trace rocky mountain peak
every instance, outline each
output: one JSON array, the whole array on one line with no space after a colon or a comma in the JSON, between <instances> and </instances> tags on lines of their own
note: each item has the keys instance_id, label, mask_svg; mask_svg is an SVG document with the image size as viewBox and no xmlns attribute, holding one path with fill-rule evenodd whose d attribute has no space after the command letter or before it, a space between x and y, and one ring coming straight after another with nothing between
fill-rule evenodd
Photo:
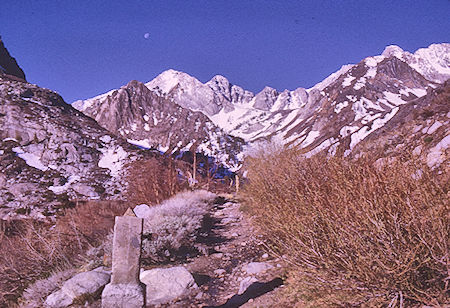
<instances>
[{"instance_id":1,"label":"rocky mountain peak","mask_svg":"<svg viewBox=\"0 0 450 308\"><path fill-rule=\"evenodd\" d=\"M450 43L443 43L441 44L432 44L426 48L420 48L413 54L409 52L401 50L399 47L392 46L388 46L383 53L384 56L394 56L405 62L428 80L438 83L442 83L450 78Z\"/></svg>"},{"instance_id":2,"label":"rocky mountain peak","mask_svg":"<svg viewBox=\"0 0 450 308\"><path fill-rule=\"evenodd\" d=\"M382 56L389 57L393 56L397 56L397 55L401 57L403 55L404 51L403 49L396 45L387 45L382 53Z\"/></svg>"},{"instance_id":3,"label":"rocky mountain peak","mask_svg":"<svg viewBox=\"0 0 450 308\"><path fill-rule=\"evenodd\" d=\"M16 59L11 56L5 46L0 36L0 74L4 74L17 77L21 80L26 81L26 78L24 73L17 63Z\"/></svg>"},{"instance_id":4,"label":"rocky mountain peak","mask_svg":"<svg viewBox=\"0 0 450 308\"><path fill-rule=\"evenodd\" d=\"M230 86L230 83L227 78L221 75L215 75L211 80L206 83L208 85L212 87L215 85L222 85L227 87Z\"/></svg>"},{"instance_id":5,"label":"rocky mountain peak","mask_svg":"<svg viewBox=\"0 0 450 308\"><path fill-rule=\"evenodd\" d=\"M87 108L80 108L83 112L93 118L101 125L112 133L124 137L131 143L144 148L156 148L163 152L171 153L187 151L196 147L198 151L215 158L221 163L230 167L238 165L237 155L243 143L240 139L229 136L209 120L203 113L190 110L181 104L176 104L172 97L186 98L185 102L190 104L190 88L182 88L179 83L166 95L160 96L156 89L150 90L147 85L133 79L126 85L95 101L86 101L82 104L78 103L75 107L91 106ZM164 74L182 76L174 71ZM212 91L208 86L202 85L207 90Z\"/></svg>"},{"instance_id":6,"label":"rocky mountain peak","mask_svg":"<svg viewBox=\"0 0 450 308\"><path fill-rule=\"evenodd\" d=\"M208 81L205 85L209 86L212 90L223 95L228 101L232 101L231 94L231 90L232 86L228 80L228 79L223 76L219 75L215 75L210 81Z\"/></svg>"},{"instance_id":7,"label":"rocky mountain peak","mask_svg":"<svg viewBox=\"0 0 450 308\"><path fill-rule=\"evenodd\" d=\"M255 102L253 106L255 108L263 110L270 110L273 105L274 105L277 98L279 94L276 89L266 86L264 89L255 96Z\"/></svg>"},{"instance_id":8,"label":"rocky mountain peak","mask_svg":"<svg viewBox=\"0 0 450 308\"><path fill-rule=\"evenodd\" d=\"M154 79L147 83L146 84L147 87L152 90L158 88L164 93L168 93L172 90L179 84L184 87L185 85L190 86L197 86L203 84L195 78L186 73L178 71L171 69L165 71L160 74Z\"/></svg>"}]
</instances>

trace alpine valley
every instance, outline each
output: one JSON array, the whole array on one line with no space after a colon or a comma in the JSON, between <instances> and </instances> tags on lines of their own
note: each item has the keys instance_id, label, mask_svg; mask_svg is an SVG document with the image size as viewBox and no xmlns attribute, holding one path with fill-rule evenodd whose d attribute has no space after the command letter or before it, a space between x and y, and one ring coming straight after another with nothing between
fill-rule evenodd
<instances>
[{"instance_id":1,"label":"alpine valley","mask_svg":"<svg viewBox=\"0 0 450 308\"><path fill-rule=\"evenodd\" d=\"M168 70L146 83L133 80L120 88L92 98L68 104L55 92L26 82L24 73L0 41L0 205L0 217L10 217L51 215L63 201L78 199L117 199L127 188L125 177L127 163L147 155L169 154L179 156L186 152L198 152L234 172L240 170L246 153L254 146L274 141L289 146L299 146L308 157L324 150L331 155L349 156L382 147L387 157L407 149L423 157L431 168L448 168L450 106L450 43L434 44L412 53L403 50L397 46L387 46L381 55L368 57L356 64L348 64L311 88L300 88L280 92L268 86L256 94L230 83L225 77L217 75L205 84L184 72Z\"/></svg>"}]
</instances>

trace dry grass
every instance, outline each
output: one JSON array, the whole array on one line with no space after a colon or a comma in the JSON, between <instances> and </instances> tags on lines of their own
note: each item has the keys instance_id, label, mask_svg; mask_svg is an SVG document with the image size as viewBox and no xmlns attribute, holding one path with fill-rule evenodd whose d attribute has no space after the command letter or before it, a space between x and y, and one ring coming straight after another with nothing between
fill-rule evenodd
<instances>
[{"instance_id":1,"label":"dry grass","mask_svg":"<svg viewBox=\"0 0 450 308\"><path fill-rule=\"evenodd\" d=\"M243 192L246 202L267 234L273 252L286 256L292 267L291 284L303 288L297 292L299 302L310 302L313 306L378 305L401 305L419 303L435 305L448 303L450 266L449 253L449 178L448 169L439 175L433 173L420 162L396 160L387 165L379 166L367 157L356 160L318 156L308 159L302 159L296 150L276 150L268 153L260 153L249 160L249 183Z\"/></svg>"},{"instance_id":2,"label":"dry grass","mask_svg":"<svg viewBox=\"0 0 450 308\"><path fill-rule=\"evenodd\" d=\"M81 260L85 251L91 247L100 244L113 226L115 215L122 215L128 206L126 202L110 201L91 201L79 203L75 208L67 210L66 215L62 217L54 224L32 221L14 221L9 227L6 234L0 241L0 282L0 307L10 306L17 301L20 295L27 286L34 281L45 278L58 271L73 267Z\"/></svg>"},{"instance_id":3,"label":"dry grass","mask_svg":"<svg viewBox=\"0 0 450 308\"><path fill-rule=\"evenodd\" d=\"M56 223L32 221L14 221L9 225L6 233L0 237L0 298L0 307L10 306L17 302L24 290L34 281L48 277L58 272L78 266L87 261L101 261L105 254L105 244L114 224L114 217L123 214L130 205L132 207L139 203L156 204L166 199L187 186L183 178L178 175L188 168L185 163L175 161L168 157L163 158L151 158L131 164L128 177L130 194L126 196L129 201L95 201L77 202L74 209L66 209L64 214L56 219ZM107 263L111 261L109 258L102 260Z\"/></svg>"}]
</instances>

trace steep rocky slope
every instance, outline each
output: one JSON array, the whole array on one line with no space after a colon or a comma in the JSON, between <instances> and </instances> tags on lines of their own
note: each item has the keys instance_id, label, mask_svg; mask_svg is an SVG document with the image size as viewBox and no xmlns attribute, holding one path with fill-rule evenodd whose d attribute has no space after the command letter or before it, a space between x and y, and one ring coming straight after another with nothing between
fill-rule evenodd
<instances>
[{"instance_id":1,"label":"steep rocky slope","mask_svg":"<svg viewBox=\"0 0 450 308\"><path fill-rule=\"evenodd\" d=\"M443 84L436 88L431 90L427 95L413 101L409 104L401 106L396 116L383 127L367 137L355 150L356 154L363 152L376 151L381 147L383 150L383 156L389 157L393 157L410 153L417 157L423 157L429 167L434 168L439 167L446 168L450 167L449 153L450 139L450 79Z\"/></svg>"},{"instance_id":2,"label":"steep rocky slope","mask_svg":"<svg viewBox=\"0 0 450 308\"><path fill-rule=\"evenodd\" d=\"M399 46L391 45L386 47L382 55L387 57L394 56L405 62L428 80L438 83L444 82L450 78L450 44L446 43L440 44L432 44L427 48L418 49L414 54L403 50Z\"/></svg>"},{"instance_id":3,"label":"steep rocky slope","mask_svg":"<svg viewBox=\"0 0 450 308\"><path fill-rule=\"evenodd\" d=\"M26 80L25 75L23 71L19 66L16 61L9 53L0 36L0 75L7 75L11 76L16 77L22 80Z\"/></svg>"},{"instance_id":4,"label":"steep rocky slope","mask_svg":"<svg viewBox=\"0 0 450 308\"><path fill-rule=\"evenodd\" d=\"M132 81L121 88L87 102L77 102L72 105L93 118L101 125L113 133L127 138L129 142L147 148L156 148L164 152L172 153L182 151L198 151L215 158L226 166L233 169L238 166L238 155L242 150L243 140L237 137L230 136L211 122L209 118L202 113L185 108L149 89L142 82Z\"/></svg>"},{"instance_id":5,"label":"steep rocky slope","mask_svg":"<svg viewBox=\"0 0 450 308\"><path fill-rule=\"evenodd\" d=\"M404 62L395 57L387 57L379 56L365 59L340 77L321 92L322 96L314 113L289 131L285 135L286 139L291 139L293 144L297 144L313 153L328 148L333 152L340 148L345 155L350 154L351 150L361 141L373 132L382 127L393 118L401 106L407 104L413 100L426 95L429 90L436 86L421 75Z\"/></svg>"},{"instance_id":6,"label":"steep rocky slope","mask_svg":"<svg viewBox=\"0 0 450 308\"><path fill-rule=\"evenodd\" d=\"M69 206L69 199L105 198L116 198L127 188L121 176L125 162L136 157L137 148L115 137L91 119L65 103L59 95L52 91L24 82L14 80L6 76L0 76L0 217L10 217L25 214L40 217L54 213L59 207Z\"/></svg>"}]
</instances>

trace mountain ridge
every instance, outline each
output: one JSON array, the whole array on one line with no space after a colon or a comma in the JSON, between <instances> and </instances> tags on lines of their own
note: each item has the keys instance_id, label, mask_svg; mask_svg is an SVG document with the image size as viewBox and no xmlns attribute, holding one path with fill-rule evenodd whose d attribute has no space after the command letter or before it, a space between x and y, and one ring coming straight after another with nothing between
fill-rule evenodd
<instances>
[{"instance_id":1,"label":"mountain ridge","mask_svg":"<svg viewBox=\"0 0 450 308\"><path fill-rule=\"evenodd\" d=\"M281 139L285 144L299 146L312 153L332 147L331 152L335 152L339 146L347 156L359 142L388 122L398 111L401 105L407 104L414 99L426 95L430 88L434 88L450 77L450 43L434 44L411 53L404 51L396 45L387 46L381 55L368 57L356 64L346 65L309 89L299 87L292 91L286 90L279 92L269 86L255 94L229 82L224 76L216 75L204 84L186 73L168 69L144 85L152 91L186 109L206 115L213 124L231 136L240 137L249 144L273 138ZM73 106L89 115L85 108L97 109L111 94L107 93L89 100L77 101Z\"/></svg>"}]
</instances>

